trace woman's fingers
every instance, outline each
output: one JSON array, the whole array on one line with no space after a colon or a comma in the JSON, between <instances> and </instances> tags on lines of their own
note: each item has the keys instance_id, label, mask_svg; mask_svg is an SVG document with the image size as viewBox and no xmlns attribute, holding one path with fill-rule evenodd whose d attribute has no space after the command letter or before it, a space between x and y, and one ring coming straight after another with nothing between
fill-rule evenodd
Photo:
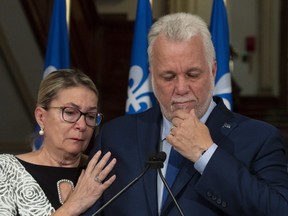
<instances>
[{"instance_id":1,"label":"woman's fingers","mask_svg":"<svg viewBox=\"0 0 288 216\"><path fill-rule=\"evenodd\" d=\"M91 174L93 171L101 155L101 151L100 150L96 152L96 153L89 162L86 169L86 173Z\"/></svg>"},{"instance_id":2,"label":"woman's fingers","mask_svg":"<svg viewBox=\"0 0 288 216\"><path fill-rule=\"evenodd\" d=\"M103 183L103 181L108 175L116 164L116 159L114 158L109 162L111 156L111 152L107 152L100 160L101 155L101 151L97 151L97 152L92 158L88 164L85 173L88 175L92 176L96 182L101 183ZM106 183L110 185L115 179L111 177L108 181L108 182ZM111 183L109 184L110 181L109 181L111 178Z\"/></svg>"},{"instance_id":3,"label":"woman's fingers","mask_svg":"<svg viewBox=\"0 0 288 216\"><path fill-rule=\"evenodd\" d=\"M95 181L99 183L102 183L103 181L108 175L114 167L116 163L116 159L114 158L107 164L108 161L111 155L111 153L103 155L105 156L99 161L99 162L96 166L94 171L93 172L95 176Z\"/></svg>"}]
</instances>

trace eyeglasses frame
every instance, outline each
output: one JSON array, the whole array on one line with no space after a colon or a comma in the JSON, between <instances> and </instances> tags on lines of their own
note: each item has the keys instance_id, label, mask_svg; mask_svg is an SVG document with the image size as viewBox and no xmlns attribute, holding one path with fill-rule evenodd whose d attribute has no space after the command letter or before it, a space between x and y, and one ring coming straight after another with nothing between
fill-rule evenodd
<instances>
[{"instance_id":1,"label":"eyeglasses frame","mask_svg":"<svg viewBox=\"0 0 288 216\"><path fill-rule=\"evenodd\" d=\"M87 124L86 115L90 113L91 112L83 112L77 108L75 107L63 106L60 106L56 107L48 107L48 109L59 109L61 110L61 114L63 121L67 122L68 123L76 123L81 117L83 114L85 121L86 125L92 128L94 128L98 127L101 123L101 122L104 117L104 115L102 113L98 112L96 112L96 118L100 116L101 118L99 123L97 123L97 121L95 126L92 126ZM64 110L68 108L70 108L78 110L80 114L78 118L78 119L73 122L65 120L64 115Z\"/></svg>"}]
</instances>

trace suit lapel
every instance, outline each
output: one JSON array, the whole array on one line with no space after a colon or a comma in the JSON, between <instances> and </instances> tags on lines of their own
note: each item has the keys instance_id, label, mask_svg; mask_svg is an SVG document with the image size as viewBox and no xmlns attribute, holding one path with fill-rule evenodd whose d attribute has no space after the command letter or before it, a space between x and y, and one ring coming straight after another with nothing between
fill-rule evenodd
<instances>
[{"instance_id":1,"label":"suit lapel","mask_svg":"<svg viewBox=\"0 0 288 216\"><path fill-rule=\"evenodd\" d=\"M144 166L148 160L151 155L159 151L160 133L160 127L162 116L159 106L156 105L148 111L138 115L137 120L137 135L138 139L137 143L139 150L138 150L140 161L140 166ZM158 210L157 202L158 204L157 195L157 170L149 170L143 177L144 188L146 199L150 208L151 216L157 214Z\"/></svg>"},{"instance_id":2,"label":"suit lapel","mask_svg":"<svg viewBox=\"0 0 288 216\"><path fill-rule=\"evenodd\" d=\"M217 105L213 110L206 122L206 124L209 129L211 136L213 140L219 147L229 149L233 147L226 144L229 144L229 142L224 142L228 135L238 126L238 122L235 121L235 118L233 113L229 110L226 107L221 99L217 97L214 97L214 101L218 104Z\"/></svg>"},{"instance_id":3,"label":"suit lapel","mask_svg":"<svg viewBox=\"0 0 288 216\"><path fill-rule=\"evenodd\" d=\"M175 180L173 186L172 184L171 190L176 200L178 195L181 191L188 183L192 179L195 174L198 175L197 172L194 167L194 163L186 159L184 159L183 164ZM168 197L162 208L161 215L167 215L167 210L168 206L172 205L174 206L175 205L170 195L168 193Z\"/></svg>"}]
</instances>

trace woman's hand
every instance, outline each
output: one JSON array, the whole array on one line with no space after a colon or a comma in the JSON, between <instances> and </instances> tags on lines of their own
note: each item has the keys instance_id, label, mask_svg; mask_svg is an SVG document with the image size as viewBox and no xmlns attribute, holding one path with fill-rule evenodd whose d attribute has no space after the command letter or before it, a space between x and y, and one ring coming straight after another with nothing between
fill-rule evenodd
<instances>
[{"instance_id":1,"label":"woman's hand","mask_svg":"<svg viewBox=\"0 0 288 216\"><path fill-rule=\"evenodd\" d=\"M87 166L86 170L82 170L82 172L79 178L75 189L66 202L53 214L54 216L58 215L62 215L77 216L84 212L96 202L100 198L103 193L116 179L116 175L111 176L108 180L104 180L116 164L116 159L114 158L108 163L111 156L110 152L106 153L100 161L99 159L101 155L101 151L98 151L93 157Z\"/></svg>"}]
</instances>

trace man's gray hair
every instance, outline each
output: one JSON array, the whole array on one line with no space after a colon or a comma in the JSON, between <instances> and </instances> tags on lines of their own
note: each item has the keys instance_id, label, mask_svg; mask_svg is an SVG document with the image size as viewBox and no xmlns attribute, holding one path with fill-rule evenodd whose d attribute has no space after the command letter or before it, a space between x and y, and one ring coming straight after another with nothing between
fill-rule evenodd
<instances>
[{"instance_id":1,"label":"man's gray hair","mask_svg":"<svg viewBox=\"0 0 288 216\"><path fill-rule=\"evenodd\" d=\"M200 35L202 39L205 51L206 59L210 67L215 59L215 50L211 39L211 35L207 26L204 20L198 16L187 13L176 13L172 14L166 15L160 18L153 24L150 30L148 37L148 54L150 66L152 64L153 50L153 46L156 39L160 34L165 36L168 40L169 39L176 41L186 41L192 38L193 36Z\"/></svg>"}]
</instances>

